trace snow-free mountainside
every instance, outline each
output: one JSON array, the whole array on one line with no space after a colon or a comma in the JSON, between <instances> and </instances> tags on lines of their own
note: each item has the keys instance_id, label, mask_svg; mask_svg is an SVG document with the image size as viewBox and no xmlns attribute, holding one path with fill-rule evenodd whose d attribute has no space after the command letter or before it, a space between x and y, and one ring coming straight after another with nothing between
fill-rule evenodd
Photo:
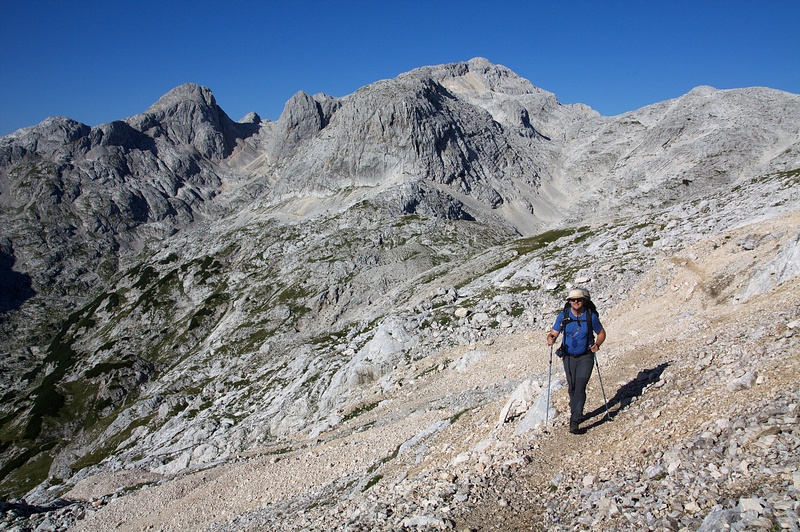
<instances>
[{"instance_id":1,"label":"snow-free mountainside","mask_svg":"<svg viewBox=\"0 0 800 532\"><path fill-rule=\"evenodd\" d=\"M208 88L187 84L174 89L141 114L94 128L60 116L0 138L0 501L4 527L14 530L655 530L800 530L800 96L765 88L722 90L706 87L620 116L604 117L584 105L567 105L503 67L479 58L461 63L420 68L339 98L298 92L275 122L252 113L236 123L222 111ZM584 435L569 434L563 369L544 341L569 287L587 287L608 333L590 384Z\"/></svg>"}]
</instances>

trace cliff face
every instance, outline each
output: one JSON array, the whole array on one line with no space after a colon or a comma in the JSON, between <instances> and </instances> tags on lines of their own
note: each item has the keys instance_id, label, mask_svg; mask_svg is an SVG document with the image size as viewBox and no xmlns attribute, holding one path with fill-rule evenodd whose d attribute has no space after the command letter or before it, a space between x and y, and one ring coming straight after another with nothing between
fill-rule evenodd
<instances>
[{"instance_id":1,"label":"cliff face","mask_svg":"<svg viewBox=\"0 0 800 532\"><path fill-rule=\"evenodd\" d=\"M402 382L417 360L547 325L563 288L574 283L587 284L607 308L636 295L629 290L663 256L744 223L797 210L797 170L800 166L800 96L767 89L715 90L704 86L674 100L615 117L603 117L582 105L568 106L501 66L477 59L464 63L421 68L363 88L341 99L298 92L275 123L253 116L238 124L227 118L208 89L189 84L174 89L141 115L91 128L65 118L53 118L0 139L0 299L2 346L2 493L17 494L59 483L69 486L99 469L134 468L169 475L229 458L248 449L329 433ZM782 275L763 274L755 295L795 278L790 251L769 250ZM460 406L487 404L509 390L498 386L490 393L465 392ZM728 293L723 272L714 293ZM459 306L473 309L466 317L454 313Z\"/></svg>"}]
</instances>

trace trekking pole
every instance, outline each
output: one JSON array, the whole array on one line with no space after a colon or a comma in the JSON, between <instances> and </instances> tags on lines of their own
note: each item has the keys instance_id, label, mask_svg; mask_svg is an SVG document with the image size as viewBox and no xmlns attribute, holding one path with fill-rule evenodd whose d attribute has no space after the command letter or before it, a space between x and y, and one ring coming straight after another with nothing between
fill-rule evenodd
<instances>
[{"instance_id":1,"label":"trekking pole","mask_svg":"<svg viewBox=\"0 0 800 532\"><path fill-rule=\"evenodd\" d=\"M548 429L549 420L550 400L551 378L552 371L553 351L553 344L550 347L550 354L549 367L548 378L547 397L547 401L545 406L546 410L546 418L545 433Z\"/></svg>"},{"instance_id":2,"label":"trekking pole","mask_svg":"<svg viewBox=\"0 0 800 532\"><path fill-rule=\"evenodd\" d=\"M604 400L606 413L606 419L611 420L605 391L604 389L602 377L600 371L598 359L595 353L595 361L598 375Z\"/></svg>"}]
</instances>

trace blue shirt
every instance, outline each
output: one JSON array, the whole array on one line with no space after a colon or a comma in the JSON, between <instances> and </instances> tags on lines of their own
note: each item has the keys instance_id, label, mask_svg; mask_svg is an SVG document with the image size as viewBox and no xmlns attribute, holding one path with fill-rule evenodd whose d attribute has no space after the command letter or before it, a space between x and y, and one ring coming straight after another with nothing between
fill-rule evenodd
<instances>
[{"instance_id":1,"label":"blue shirt","mask_svg":"<svg viewBox=\"0 0 800 532\"><path fill-rule=\"evenodd\" d=\"M559 313L553 326L554 330L562 332L562 344L566 349L568 354L575 355L579 355L589 351L589 348L594 341L594 334L591 333L587 324L587 311L591 315L592 329L594 333L599 333L603 327L596 312L590 312L586 310L579 318L575 316L571 309L567 309L570 320L567 322L563 331L561 331L562 323L564 320L564 312Z\"/></svg>"}]
</instances>

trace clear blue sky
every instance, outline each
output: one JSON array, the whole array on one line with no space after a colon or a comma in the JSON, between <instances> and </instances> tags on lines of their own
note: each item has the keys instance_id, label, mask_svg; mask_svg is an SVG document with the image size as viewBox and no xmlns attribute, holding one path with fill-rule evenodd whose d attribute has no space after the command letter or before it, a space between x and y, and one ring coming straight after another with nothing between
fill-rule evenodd
<instances>
[{"instance_id":1,"label":"clear blue sky","mask_svg":"<svg viewBox=\"0 0 800 532\"><path fill-rule=\"evenodd\" d=\"M277 119L286 101L298 90L341 97L375 81L392 77L420 66L463 61L479 56L506 66L539 87L554 93L562 103L584 103L609 116L682 95L700 84L724 89L761 85L800 94L800 3L796 0L670 0L514 1L494 2L435 0L380 1L238 0L216 1L152 0L0 0L0 136L55 115L68 116L92 126L140 113L170 89L189 81L210 87L221 107L236 121L252 110L269 119Z\"/></svg>"}]
</instances>

